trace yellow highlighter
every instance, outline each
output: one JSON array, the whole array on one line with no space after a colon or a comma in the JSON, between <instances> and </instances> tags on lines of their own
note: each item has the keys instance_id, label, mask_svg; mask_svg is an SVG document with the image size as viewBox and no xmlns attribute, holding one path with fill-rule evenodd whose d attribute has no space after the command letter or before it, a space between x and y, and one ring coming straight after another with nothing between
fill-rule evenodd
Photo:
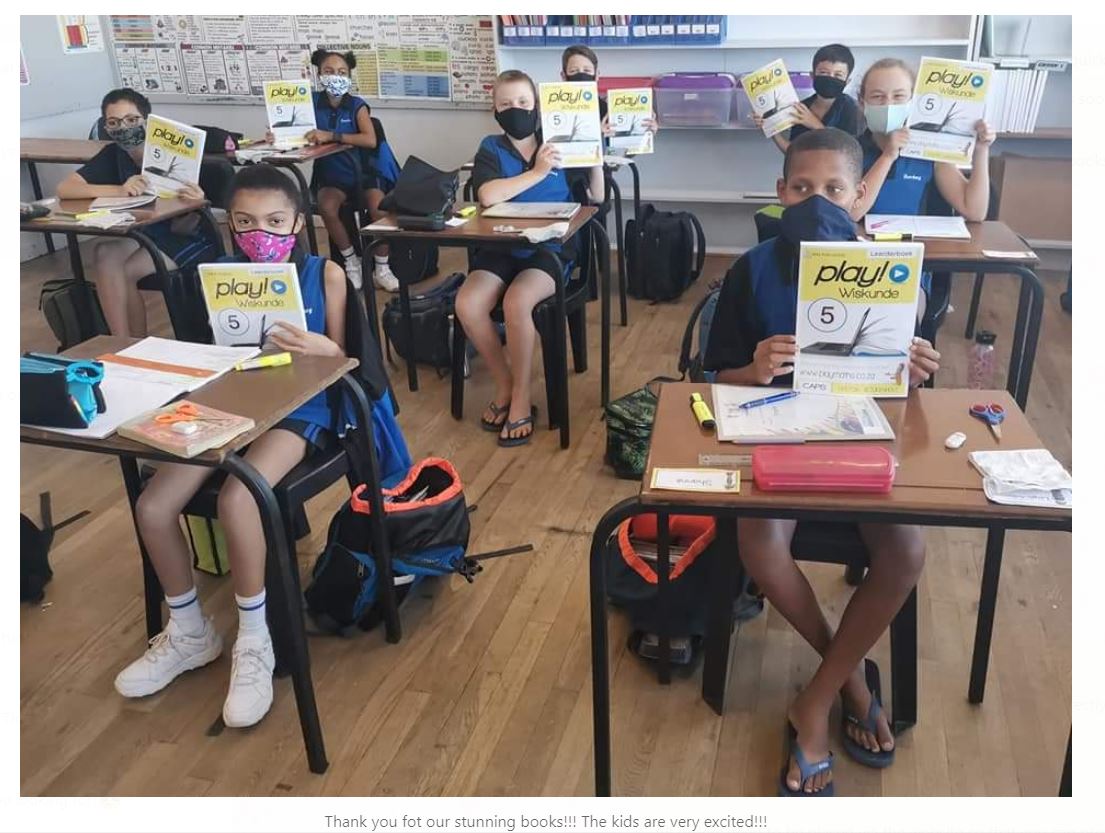
<instances>
[{"instance_id":1,"label":"yellow highlighter","mask_svg":"<svg viewBox=\"0 0 1105 833\"><path fill-rule=\"evenodd\" d=\"M290 352L283 352L259 356L249 360L238 363L234 368L239 371L245 371L264 368L284 366L292 363L292 357Z\"/></svg>"},{"instance_id":2,"label":"yellow highlighter","mask_svg":"<svg viewBox=\"0 0 1105 833\"><path fill-rule=\"evenodd\" d=\"M709 407L700 394L695 393L690 396L691 407L695 417L701 427L708 429L713 429L716 423Z\"/></svg>"},{"instance_id":3,"label":"yellow highlighter","mask_svg":"<svg viewBox=\"0 0 1105 833\"><path fill-rule=\"evenodd\" d=\"M468 218L474 215L477 211L477 207L473 205L463 207L456 212L457 216Z\"/></svg>"}]
</instances>

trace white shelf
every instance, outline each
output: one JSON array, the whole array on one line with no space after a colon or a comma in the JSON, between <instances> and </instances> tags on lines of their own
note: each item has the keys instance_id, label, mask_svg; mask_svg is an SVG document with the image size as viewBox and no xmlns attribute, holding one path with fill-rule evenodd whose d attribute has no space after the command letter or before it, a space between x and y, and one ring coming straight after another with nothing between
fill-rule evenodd
<instances>
[{"instance_id":1,"label":"white shelf","mask_svg":"<svg viewBox=\"0 0 1105 833\"><path fill-rule=\"evenodd\" d=\"M746 197L742 191L666 189L645 189L641 196L641 201L690 203L707 204L733 204L763 206L777 203L777 197Z\"/></svg>"},{"instance_id":2,"label":"white shelf","mask_svg":"<svg viewBox=\"0 0 1105 833\"><path fill-rule=\"evenodd\" d=\"M813 37L790 38L768 40L764 39L750 40L730 39L717 44L686 43L680 44L606 45L595 45L599 51L617 50L648 51L655 50L735 50L805 48L824 46L825 36ZM853 48L880 47L970 46L971 41L966 38L949 38L927 37L909 38L875 37L871 38L848 38L848 46ZM543 45L539 46L511 45L499 43L498 48L503 51L564 50L568 44Z\"/></svg>"}]
</instances>

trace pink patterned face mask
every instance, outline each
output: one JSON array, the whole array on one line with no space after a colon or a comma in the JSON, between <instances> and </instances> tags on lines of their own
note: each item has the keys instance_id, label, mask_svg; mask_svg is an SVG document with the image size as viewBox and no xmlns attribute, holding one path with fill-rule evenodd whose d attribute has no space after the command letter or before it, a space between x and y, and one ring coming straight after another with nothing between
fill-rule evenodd
<instances>
[{"instance_id":1,"label":"pink patterned face mask","mask_svg":"<svg viewBox=\"0 0 1105 833\"><path fill-rule=\"evenodd\" d=\"M252 263L273 263L283 261L294 248L296 241L296 234L276 234L260 229L256 229L244 232L235 232L234 237L239 247Z\"/></svg>"}]
</instances>

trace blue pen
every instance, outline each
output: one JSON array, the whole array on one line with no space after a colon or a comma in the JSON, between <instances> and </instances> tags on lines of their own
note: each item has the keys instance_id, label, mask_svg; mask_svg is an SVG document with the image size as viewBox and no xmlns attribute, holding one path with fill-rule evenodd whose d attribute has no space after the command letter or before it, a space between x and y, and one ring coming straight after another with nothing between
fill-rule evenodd
<instances>
[{"instance_id":1,"label":"blue pen","mask_svg":"<svg viewBox=\"0 0 1105 833\"><path fill-rule=\"evenodd\" d=\"M747 410L787 400L798 396L798 391L790 391L743 403L739 407L742 409Z\"/></svg>"}]
</instances>

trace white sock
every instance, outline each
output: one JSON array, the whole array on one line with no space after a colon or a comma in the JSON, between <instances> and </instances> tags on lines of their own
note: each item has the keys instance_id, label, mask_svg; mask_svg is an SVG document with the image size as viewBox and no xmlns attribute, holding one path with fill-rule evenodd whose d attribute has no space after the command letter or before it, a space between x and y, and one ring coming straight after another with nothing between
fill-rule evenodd
<instances>
[{"instance_id":1,"label":"white sock","mask_svg":"<svg viewBox=\"0 0 1105 833\"><path fill-rule=\"evenodd\" d=\"M341 255L342 255L343 259L348 260L356 257L355 249L351 246L339 250Z\"/></svg>"},{"instance_id":2,"label":"white sock","mask_svg":"<svg viewBox=\"0 0 1105 833\"><path fill-rule=\"evenodd\" d=\"M185 593L177 596L165 596L166 602L169 608L170 620L176 623L181 632L189 636L198 636L204 631L204 620L200 603L198 599L196 588L194 586Z\"/></svg>"},{"instance_id":3,"label":"white sock","mask_svg":"<svg viewBox=\"0 0 1105 833\"><path fill-rule=\"evenodd\" d=\"M254 596L244 597L235 594L239 618L239 628L238 635L260 636L267 631L265 608L266 593L263 588L260 593Z\"/></svg>"},{"instance_id":4,"label":"white sock","mask_svg":"<svg viewBox=\"0 0 1105 833\"><path fill-rule=\"evenodd\" d=\"M389 263L389 257L387 256L373 255L374 263L378 266L387 266Z\"/></svg>"}]
</instances>

